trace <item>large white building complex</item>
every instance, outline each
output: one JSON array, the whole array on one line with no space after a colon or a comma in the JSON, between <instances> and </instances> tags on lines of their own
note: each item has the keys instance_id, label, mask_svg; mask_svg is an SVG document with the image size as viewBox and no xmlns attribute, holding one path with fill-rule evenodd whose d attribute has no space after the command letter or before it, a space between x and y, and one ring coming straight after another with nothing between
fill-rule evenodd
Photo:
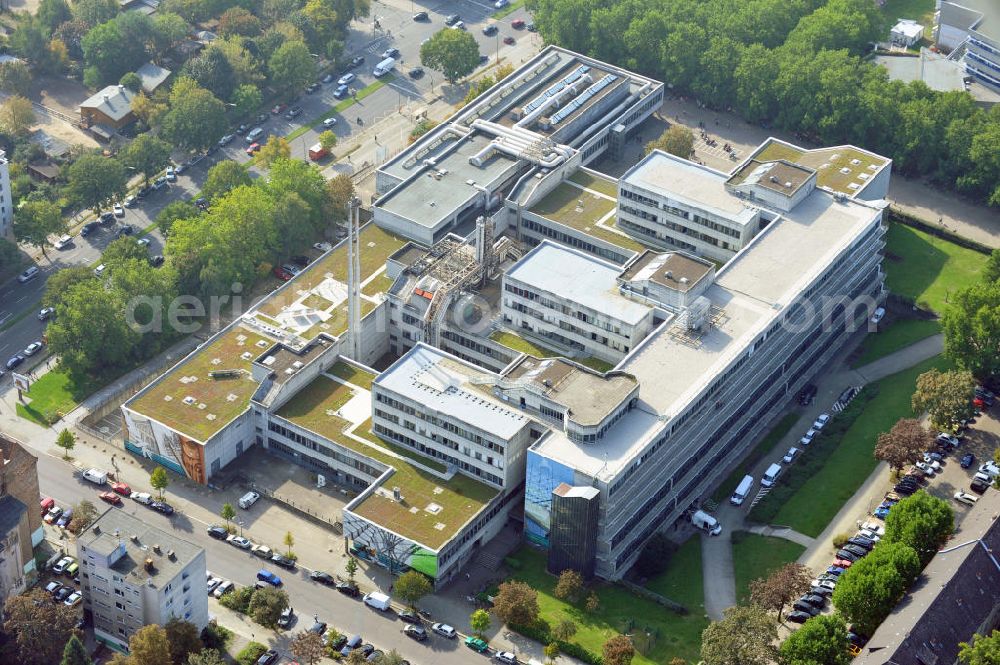
<instances>
[{"instance_id":1,"label":"large white building complex","mask_svg":"<svg viewBox=\"0 0 1000 665\"><path fill-rule=\"evenodd\" d=\"M656 151L615 179L583 166L604 155L616 160L640 123L661 104L662 84L555 47L548 47L444 125L435 129L379 169L373 222L359 229L353 220L348 237L122 405L127 447L203 484L252 446L311 470L353 494L342 515L343 531L357 554L388 567L409 566L445 584L510 520L523 521L525 538L549 551L549 567L615 579L627 572L651 534L672 526L738 464L791 398L841 346L882 298L883 207L891 170L890 160L847 145L809 151L771 138L727 173Z\"/></svg>"},{"instance_id":2,"label":"large white building complex","mask_svg":"<svg viewBox=\"0 0 1000 665\"><path fill-rule=\"evenodd\" d=\"M99 517L77 538L77 553L80 566L81 588L85 612L92 616L95 638L115 650L127 653L129 639L134 632L149 624L164 625L171 617L191 622L201 631L208 623L207 597L205 593L206 565L204 549L148 524L124 511L111 508Z\"/></svg>"},{"instance_id":3,"label":"large white building complex","mask_svg":"<svg viewBox=\"0 0 1000 665\"><path fill-rule=\"evenodd\" d=\"M1000 93L1000 6L993 0L937 0L934 33L934 43L952 59L963 62L966 74L995 93Z\"/></svg>"}]
</instances>

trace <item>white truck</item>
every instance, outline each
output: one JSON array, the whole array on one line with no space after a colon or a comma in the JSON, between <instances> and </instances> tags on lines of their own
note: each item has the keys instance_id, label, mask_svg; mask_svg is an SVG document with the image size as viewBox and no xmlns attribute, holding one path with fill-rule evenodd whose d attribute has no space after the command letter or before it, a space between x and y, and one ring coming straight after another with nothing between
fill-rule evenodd
<instances>
[{"instance_id":1,"label":"white truck","mask_svg":"<svg viewBox=\"0 0 1000 665\"><path fill-rule=\"evenodd\" d=\"M106 484L108 476L106 472L95 468L90 468L83 472L82 477L86 480L97 485L102 485Z\"/></svg>"},{"instance_id":2,"label":"white truck","mask_svg":"<svg viewBox=\"0 0 1000 665\"><path fill-rule=\"evenodd\" d=\"M394 69L396 62L394 58L388 57L377 64L373 71L373 75L377 78L385 75Z\"/></svg>"},{"instance_id":3,"label":"white truck","mask_svg":"<svg viewBox=\"0 0 1000 665\"><path fill-rule=\"evenodd\" d=\"M387 611L390 607L391 600L388 595L380 592L372 592L363 596L363 603L381 611Z\"/></svg>"},{"instance_id":4,"label":"white truck","mask_svg":"<svg viewBox=\"0 0 1000 665\"><path fill-rule=\"evenodd\" d=\"M718 520L704 511L698 510L691 515L691 523L697 528L707 532L711 535L716 536L721 533L722 527Z\"/></svg>"},{"instance_id":5,"label":"white truck","mask_svg":"<svg viewBox=\"0 0 1000 665\"><path fill-rule=\"evenodd\" d=\"M730 503L735 506L739 506L742 505L752 488L754 483L754 478L749 475L745 475L730 498Z\"/></svg>"}]
</instances>

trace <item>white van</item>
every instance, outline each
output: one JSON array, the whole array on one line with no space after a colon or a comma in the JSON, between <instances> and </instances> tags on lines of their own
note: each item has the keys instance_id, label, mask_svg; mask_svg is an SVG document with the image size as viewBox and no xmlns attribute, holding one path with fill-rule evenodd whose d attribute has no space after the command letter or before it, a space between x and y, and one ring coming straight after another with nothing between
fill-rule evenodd
<instances>
[{"instance_id":1,"label":"white van","mask_svg":"<svg viewBox=\"0 0 1000 665\"><path fill-rule=\"evenodd\" d=\"M779 463L774 463L767 468L762 477L761 484L764 487L769 487L773 486L782 469Z\"/></svg>"},{"instance_id":2,"label":"white van","mask_svg":"<svg viewBox=\"0 0 1000 665\"><path fill-rule=\"evenodd\" d=\"M104 485L107 481L107 473L101 470L94 468L90 468L83 472L82 477L89 482L99 485Z\"/></svg>"},{"instance_id":3,"label":"white van","mask_svg":"<svg viewBox=\"0 0 1000 665\"><path fill-rule=\"evenodd\" d=\"M363 596L363 602L367 605L381 611L387 611L390 607L391 598L386 594L379 592L372 592Z\"/></svg>"},{"instance_id":4,"label":"white van","mask_svg":"<svg viewBox=\"0 0 1000 665\"><path fill-rule=\"evenodd\" d=\"M705 531L711 535L716 536L721 533L722 527L716 518L703 511L699 510L692 514L691 518L691 522L695 527Z\"/></svg>"},{"instance_id":5,"label":"white van","mask_svg":"<svg viewBox=\"0 0 1000 665\"><path fill-rule=\"evenodd\" d=\"M735 506L740 506L745 500L752 488L754 483L754 478L747 474L740 482L730 499L730 503Z\"/></svg>"},{"instance_id":6,"label":"white van","mask_svg":"<svg viewBox=\"0 0 1000 665\"><path fill-rule=\"evenodd\" d=\"M245 143L252 143L258 140L257 139L261 138L264 133L264 129L260 127L256 127L248 132L245 137Z\"/></svg>"},{"instance_id":7,"label":"white van","mask_svg":"<svg viewBox=\"0 0 1000 665\"><path fill-rule=\"evenodd\" d=\"M248 509L258 501L260 497L259 493L253 491L248 492L239 499L238 502L239 507L243 509Z\"/></svg>"},{"instance_id":8,"label":"white van","mask_svg":"<svg viewBox=\"0 0 1000 665\"><path fill-rule=\"evenodd\" d=\"M383 76L393 70L396 63L394 58L388 57L377 64L373 71L373 75L377 78Z\"/></svg>"}]
</instances>

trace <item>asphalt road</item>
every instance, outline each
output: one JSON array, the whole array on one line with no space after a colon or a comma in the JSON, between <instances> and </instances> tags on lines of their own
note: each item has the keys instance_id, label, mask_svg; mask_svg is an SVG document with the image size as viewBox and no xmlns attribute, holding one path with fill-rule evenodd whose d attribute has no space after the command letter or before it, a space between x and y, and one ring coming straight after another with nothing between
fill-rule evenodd
<instances>
[{"instance_id":1,"label":"asphalt road","mask_svg":"<svg viewBox=\"0 0 1000 665\"><path fill-rule=\"evenodd\" d=\"M519 18L531 20L525 9L520 9L498 21L489 18L495 10L491 4L471 1L417 3L398 0L392 3L375 2L369 17L354 25L347 41L348 55L364 55L365 63L349 71L357 77L349 87L359 90L376 81L371 72L387 48L400 49L400 60L393 80L336 116L338 121L332 130L342 139L366 131L376 122L397 111L411 101L431 98L435 89L444 83L439 74L429 69L421 79L408 78L409 69L419 65L419 50L422 42L444 27L446 15L458 13L480 45L481 52L491 58L502 57L512 47L502 43L504 36L523 37L528 33L511 28L511 22ZM85 239L76 233L72 244L62 251L48 250L49 257L37 263L42 274L24 285L13 279L0 287L0 328L12 321L9 328L0 333L0 366L31 343L40 339L46 325L36 317L48 276L65 267L97 264L102 251L114 238L114 229L102 229ZM124 222L141 230L151 225L160 210L169 202L193 197L200 188L209 167L221 159L233 159L244 164L251 158L245 153L247 142L238 135L230 144L210 155L182 174L167 190L151 194L135 208L127 209ZM288 102L302 107L303 113L292 121L279 114L269 114L268 120L261 124L268 135L287 135L320 116L341 101L332 97L337 85L335 81L312 94L303 94ZM318 131L314 127L292 142L292 157L305 158L309 147L317 142ZM151 234L150 255L163 254L163 239L155 229ZM497 23L499 32L494 36L484 36L482 29L487 23ZM411 18L416 11L428 11L430 21L416 22ZM45 355L37 354L17 370L26 371ZM380 30L373 30L374 20L379 20ZM10 378L0 375L0 384Z\"/></svg>"},{"instance_id":2,"label":"asphalt road","mask_svg":"<svg viewBox=\"0 0 1000 665\"><path fill-rule=\"evenodd\" d=\"M472 663L488 663L489 659L467 649L460 639L450 640L432 634L424 643L416 643L401 632L405 624L392 612L383 613L367 607L360 601L345 596L328 587L309 581L309 571L301 567L294 572L267 566L281 577L297 617L289 631L272 631L262 626L255 633L256 640L290 657L288 649L291 637L296 633L311 626L315 616L340 632L349 635L358 634L377 648L387 651L394 648L414 665L433 663L437 665L468 665ZM180 537L205 548L208 569L214 574L242 585L253 584L262 561L245 551L209 537L205 530L207 523L180 513L169 518L125 498L123 506L110 509L130 511L156 527L173 532ZM41 495L53 497L60 506L74 505L83 499L91 500L102 511L109 507L97 499L98 488L81 478L79 473L68 463L45 454L39 454L37 465ZM214 615L218 606L214 599L209 599L209 613Z\"/></svg>"}]
</instances>

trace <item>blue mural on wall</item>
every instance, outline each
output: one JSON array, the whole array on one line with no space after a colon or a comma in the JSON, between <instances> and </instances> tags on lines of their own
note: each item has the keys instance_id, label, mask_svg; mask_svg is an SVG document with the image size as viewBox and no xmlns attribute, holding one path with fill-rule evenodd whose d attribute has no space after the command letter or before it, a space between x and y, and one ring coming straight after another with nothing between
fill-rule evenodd
<instances>
[{"instance_id":1,"label":"blue mural on wall","mask_svg":"<svg viewBox=\"0 0 1000 665\"><path fill-rule=\"evenodd\" d=\"M552 491L562 483L574 485L574 474L573 469L529 450L527 454L525 501L525 535L528 540L536 544L547 548L549 544L549 533L551 522Z\"/></svg>"}]
</instances>

